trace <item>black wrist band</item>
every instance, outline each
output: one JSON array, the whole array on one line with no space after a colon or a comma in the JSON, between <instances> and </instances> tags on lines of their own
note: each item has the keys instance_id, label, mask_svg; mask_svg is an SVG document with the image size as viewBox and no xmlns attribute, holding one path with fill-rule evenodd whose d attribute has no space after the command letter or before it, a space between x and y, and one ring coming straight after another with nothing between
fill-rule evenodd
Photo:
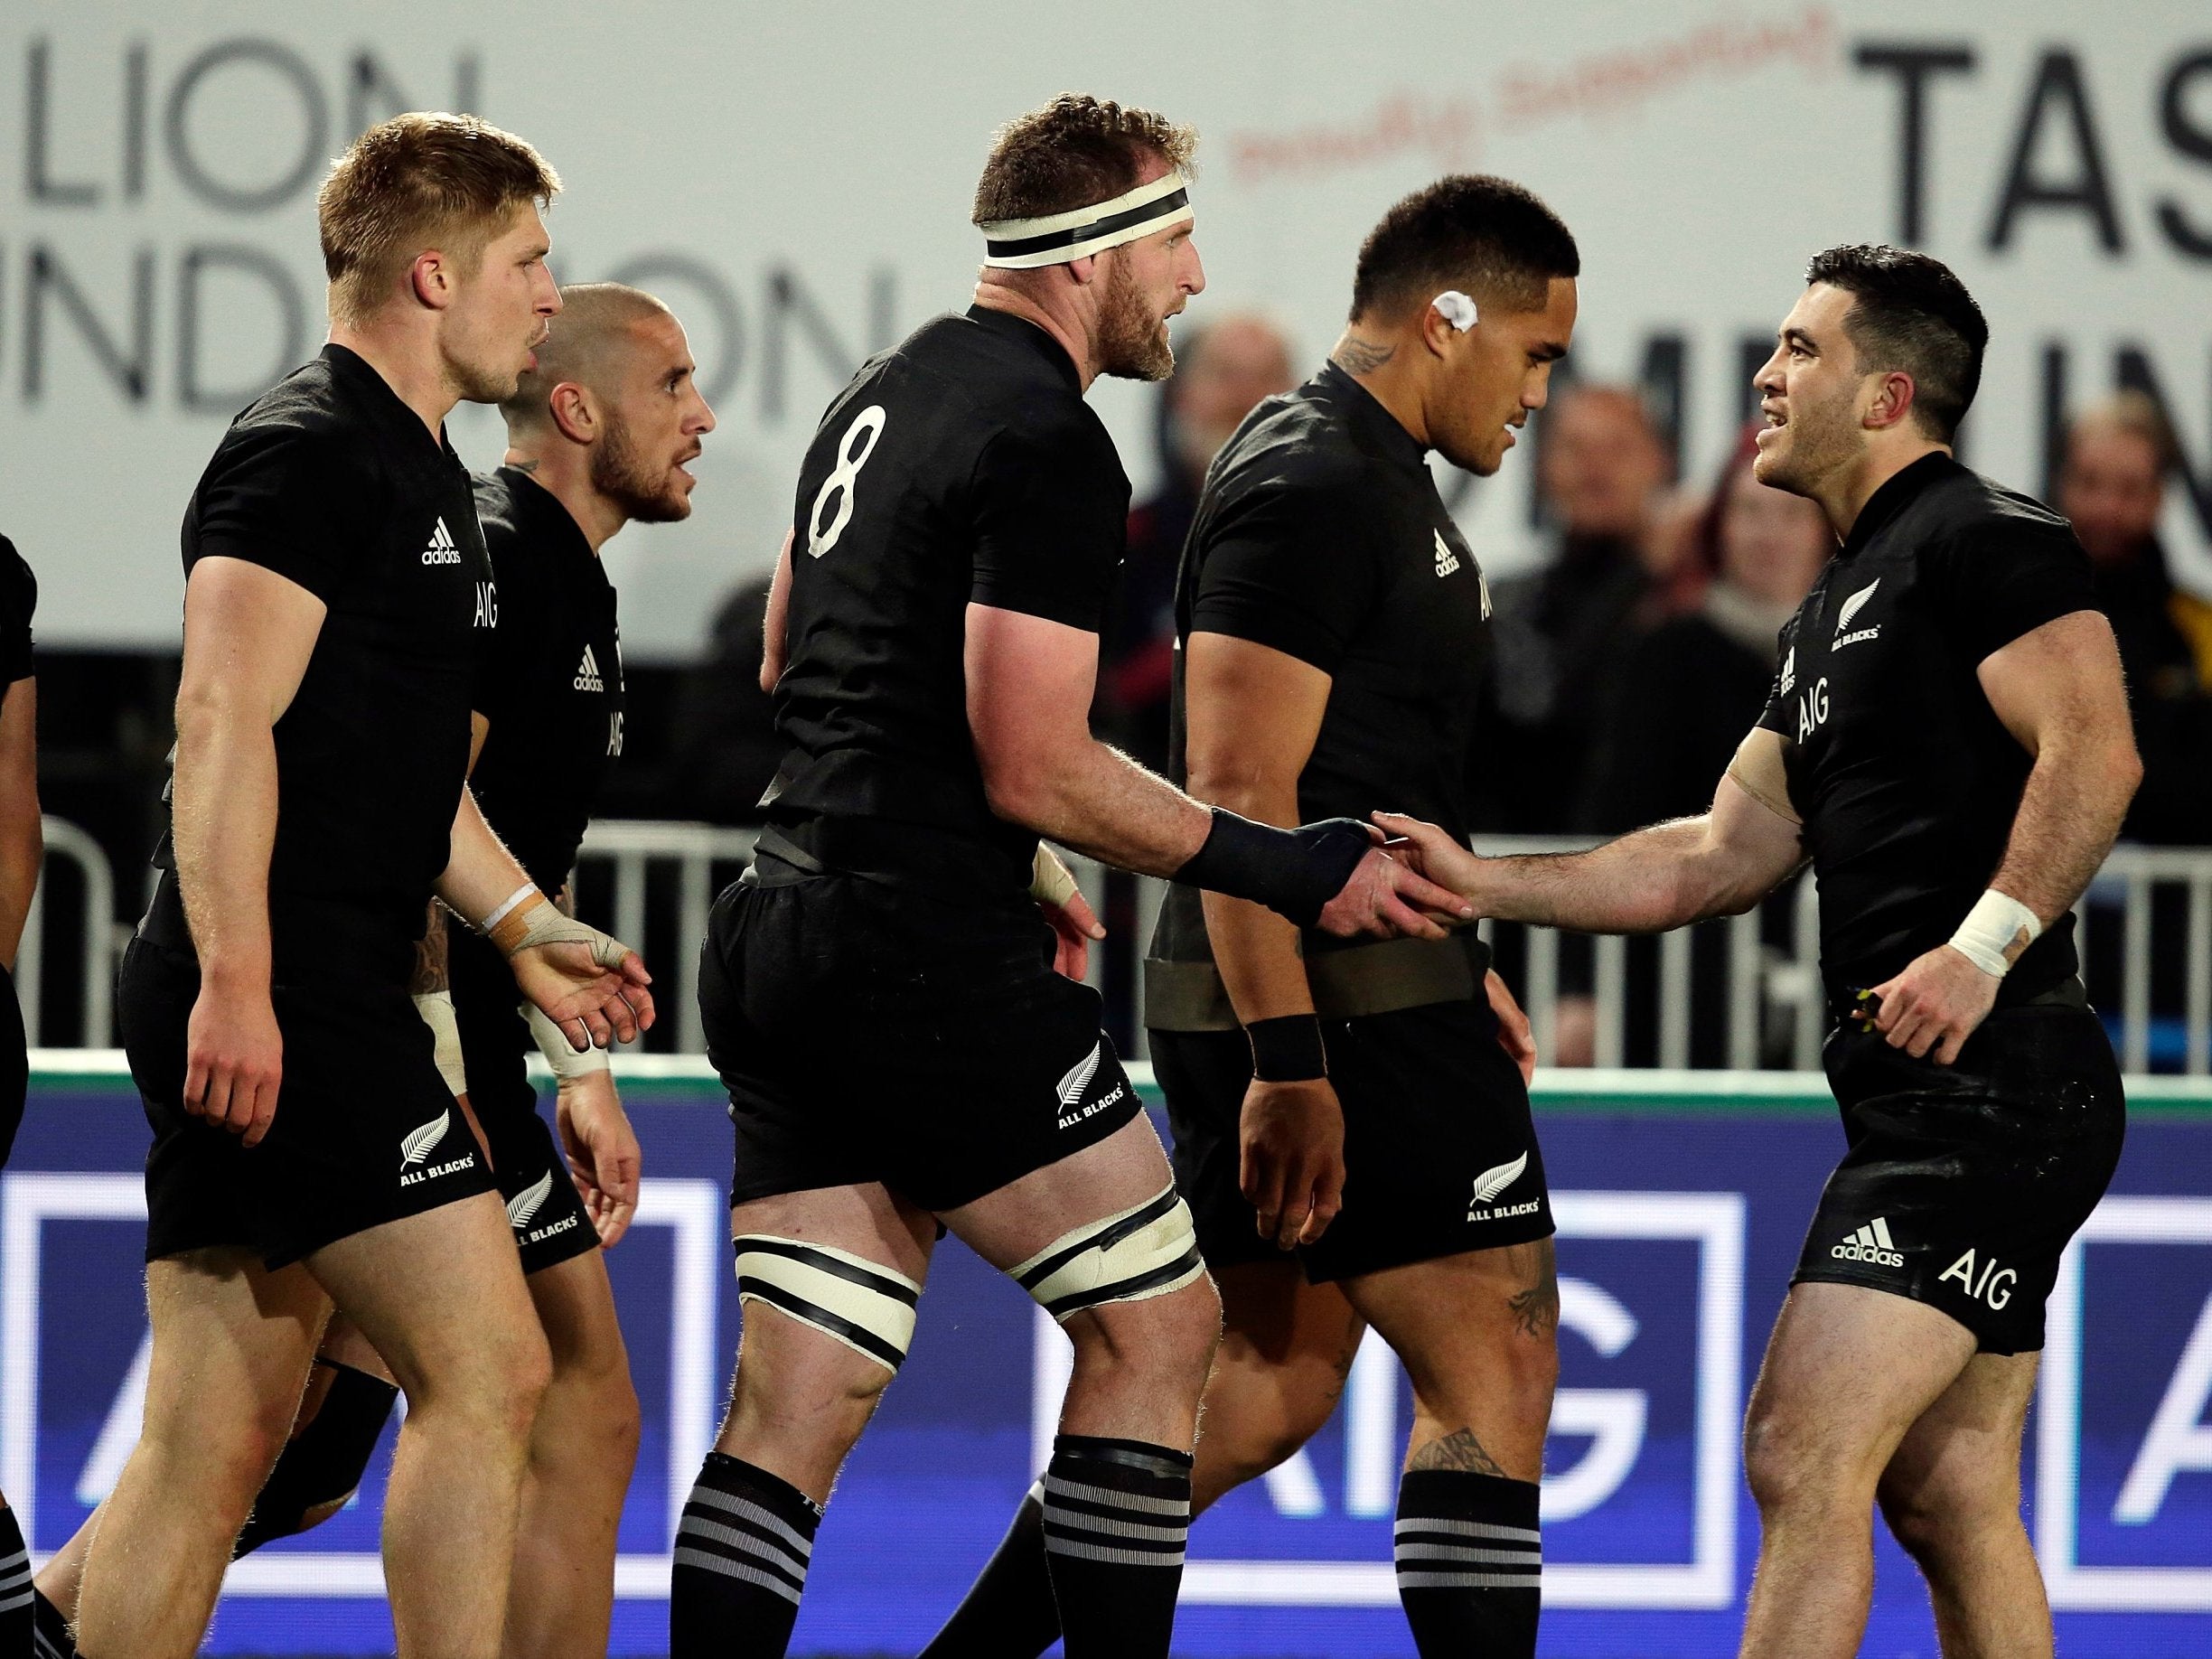
<instances>
[{"instance_id":1,"label":"black wrist band","mask_svg":"<svg viewBox=\"0 0 2212 1659\"><path fill-rule=\"evenodd\" d=\"M1261 823L1215 807L1206 842L1173 878L1186 884L1262 904L1303 927L1315 927L1325 906L1340 893L1373 843L1364 825L1350 818L1329 819L1289 830Z\"/></svg>"},{"instance_id":2,"label":"black wrist band","mask_svg":"<svg viewBox=\"0 0 2212 1659\"><path fill-rule=\"evenodd\" d=\"M1244 1027L1252 1052L1254 1079L1265 1082L1295 1082L1317 1080L1326 1076L1326 1054L1320 1021L1317 1014L1299 1014L1254 1021Z\"/></svg>"}]
</instances>

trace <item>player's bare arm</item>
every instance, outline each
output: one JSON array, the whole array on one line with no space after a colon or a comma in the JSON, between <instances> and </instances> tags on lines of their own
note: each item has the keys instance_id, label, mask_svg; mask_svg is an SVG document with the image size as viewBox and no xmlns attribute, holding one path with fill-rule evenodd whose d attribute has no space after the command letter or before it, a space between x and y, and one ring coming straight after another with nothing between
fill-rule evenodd
<instances>
[{"instance_id":1,"label":"player's bare arm","mask_svg":"<svg viewBox=\"0 0 2212 1659\"><path fill-rule=\"evenodd\" d=\"M1019 612L970 604L968 611L964 656L967 711L988 797L994 812L1081 852L1138 873L1173 876L1185 873L1215 833L1217 820L1206 808L1090 735L1087 717L1097 670L1098 636L1088 631ZM1441 938L1444 931L1421 911L1472 918L1469 906L1402 865L1372 850L1362 857L1341 888L1321 906L1318 925L1343 937L1365 933Z\"/></svg>"},{"instance_id":2,"label":"player's bare arm","mask_svg":"<svg viewBox=\"0 0 2212 1659\"><path fill-rule=\"evenodd\" d=\"M573 1182L604 1247L619 1243L635 1214L642 1169L642 1149L602 1048L576 1052L554 1023L539 1014L529 1022L556 1080L556 1131ZM564 915L575 917L574 889L565 885L553 901Z\"/></svg>"},{"instance_id":3,"label":"player's bare arm","mask_svg":"<svg viewBox=\"0 0 2212 1659\"><path fill-rule=\"evenodd\" d=\"M793 531L788 530L773 569L764 619L763 661L759 684L764 693L773 694L788 659L786 636L792 576Z\"/></svg>"},{"instance_id":4,"label":"player's bare arm","mask_svg":"<svg viewBox=\"0 0 2212 1659\"><path fill-rule=\"evenodd\" d=\"M1255 1073L1240 1115L1240 1181L1261 1236L1286 1249L1319 1239L1340 1207L1345 1176L1343 1111L1319 1055L1315 1006L1295 925L1261 904L1207 892L1203 902L1208 938L1233 1008L1254 1042ZM1186 766L1191 794L1261 822L1290 828L1298 821L1298 783L1319 733L1332 680L1322 670L1265 645L1220 633L1192 633L1186 655ZM1299 1036L1313 1052L1302 1065L1294 1054L1268 1052L1278 1033Z\"/></svg>"},{"instance_id":5,"label":"player's bare arm","mask_svg":"<svg viewBox=\"0 0 2212 1659\"><path fill-rule=\"evenodd\" d=\"M190 1018L183 1103L187 1111L238 1133L252 1147L266 1135L277 1103L283 1049L271 999L267 876L277 813L277 775L274 728L297 690L320 632L326 607L305 588L268 570L230 557L210 557L193 567L186 586L183 652L178 701L173 820L175 873L200 962L202 987Z\"/></svg>"},{"instance_id":6,"label":"player's bare arm","mask_svg":"<svg viewBox=\"0 0 2212 1659\"><path fill-rule=\"evenodd\" d=\"M2108 855L2141 776L2116 645L2108 620L2097 612L2082 611L2046 623L1992 654L1978 666L1978 680L2001 723L2035 759L2001 864L1990 885L1991 892L2024 908L2038 924L2031 932L2021 916L1999 917L1990 942L2009 969L2041 931L2070 910ZM2001 977L1975 963L1969 952L1976 944L1966 926L1959 938L1917 958L1897 977L1872 989L1880 1003L1873 1022L1892 1045L1948 1065L1994 1004ZM1997 907L1987 896L1976 909Z\"/></svg>"},{"instance_id":7,"label":"player's bare arm","mask_svg":"<svg viewBox=\"0 0 2212 1659\"><path fill-rule=\"evenodd\" d=\"M1480 858L1434 826L1386 811L1374 814L1379 826L1414 843L1425 873L1465 896L1481 914L1504 920L1590 933L1640 933L1664 932L1699 920L1748 911L1804 862L1802 827L1787 798L1783 737L1761 727L1749 733L1720 783L1709 812L1645 828L1585 853Z\"/></svg>"},{"instance_id":8,"label":"player's bare arm","mask_svg":"<svg viewBox=\"0 0 2212 1659\"><path fill-rule=\"evenodd\" d=\"M28 676L7 686L0 697L0 961L12 972L40 871L42 846L36 757L36 680Z\"/></svg>"},{"instance_id":9,"label":"player's bare arm","mask_svg":"<svg viewBox=\"0 0 2212 1659\"><path fill-rule=\"evenodd\" d=\"M558 1024L576 1047L632 1041L653 1022L651 977L635 952L586 923L565 917L532 883L483 817L473 795L464 790L454 821L449 864L437 881L436 895L456 914L491 936L507 954L523 996Z\"/></svg>"}]
</instances>

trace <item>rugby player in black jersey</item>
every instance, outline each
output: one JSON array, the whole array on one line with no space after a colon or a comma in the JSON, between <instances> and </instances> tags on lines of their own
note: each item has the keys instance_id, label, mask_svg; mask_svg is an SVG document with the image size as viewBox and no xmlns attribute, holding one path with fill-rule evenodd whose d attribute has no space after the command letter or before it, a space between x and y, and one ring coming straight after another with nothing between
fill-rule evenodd
<instances>
[{"instance_id":1,"label":"rugby player in black jersey","mask_svg":"<svg viewBox=\"0 0 2212 1659\"><path fill-rule=\"evenodd\" d=\"M1121 552L1129 485L1084 390L1099 374L1158 380L1173 367L1164 322L1203 286L1184 174L1194 136L1156 115L1069 94L999 131L976 193L986 263L971 309L933 321L867 366L829 409L802 467L764 664L790 753L764 800L770 818L755 870L718 899L702 960L701 1007L736 1129L732 1225L745 1320L730 1411L679 1528L671 1608L671 1654L748 1659L786 1651L819 1517L839 1467L905 1352L939 1221L1026 1287L1073 1338L1075 1364L1043 1500L1047 1557L1070 1655L1165 1656L1183 1556L1195 1410L1218 1329L1218 1305L1162 1151L1100 1026L1096 994L1052 970L1056 940L1028 897L1042 834L1113 863L1241 894L1333 931L1442 932L1409 905L1458 902L1410 878L1348 821L1280 830L1205 808L1091 738L1087 726L1108 586Z\"/></svg>"},{"instance_id":2,"label":"rugby player in black jersey","mask_svg":"<svg viewBox=\"0 0 2212 1659\"><path fill-rule=\"evenodd\" d=\"M1809 857L1819 879L1823 978L1837 1019L1823 1053L1850 1148L1822 1197L1748 1409L1745 1462L1765 1528L1742 1650L1761 1659L1841 1659L1858 1651L1871 1589L1873 1506L1925 1571L1944 1654L2032 1658L2053 1651L2048 1610L2020 1510L2019 1452L2060 1252L2101 1197L2120 1153L2125 1112L2114 1056L2078 980L2070 909L2108 851L2140 775L2113 633L2095 605L2086 558L2063 519L1960 465L1949 446L1978 384L1987 323L1956 276L1926 255L1854 245L1821 253L1757 383L1768 425L1759 436L1758 478L1821 504L1842 546L1779 640L1779 665L1768 707L1720 782L1710 814L1646 829L1585 855L1476 860L1440 830L1389 816L1379 820L1417 839L1427 870L1495 916L1591 932L1653 932L1749 907Z\"/></svg>"},{"instance_id":3,"label":"rugby player in black jersey","mask_svg":"<svg viewBox=\"0 0 2212 1659\"><path fill-rule=\"evenodd\" d=\"M467 475L442 433L455 403L508 399L558 306L539 211L558 181L529 145L469 117L409 115L371 127L338 160L317 198L332 313L331 344L237 418L195 491L183 530L187 584L172 820L155 895L120 973L124 1040L155 1138L148 1160L148 1298L154 1342L144 1428L87 1553L77 1632L85 1654L182 1659L199 1645L233 1541L292 1425L324 1316L334 1304L388 1360L412 1401L388 1490L384 1555L398 1654L493 1653L501 1639L521 1469L549 1362L485 1158L434 1064L431 1036L407 1000L415 945L432 892L501 944L521 991L579 1044L630 1037L651 1015L642 964L615 942L559 914L487 829L465 789L476 640L496 606Z\"/></svg>"},{"instance_id":4,"label":"rugby player in black jersey","mask_svg":"<svg viewBox=\"0 0 2212 1659\"><path fill-rule=\"evenodd\" d=\"M1528 1028L1472 933L1445 940L1344 941L1299 929L1258 904L1179 886L1169 892L1147 969L1147 1023L1175 1137L1175 1170L1223 1299L1225 1336L1206 1388L1192 1497L1196 1510L1292 1455L1328 1418L1367 1325L1382 1333L1415 1379L1416 1414L1398 1508L1397 1567L1402 1599L1422 1654L1532 1655L1539 1604L1539 1478L1557 1364L1553 1225L1526 1092ZM1250 417L1211 466L1179 571L1173 770L1195 796L1269 823L1291 824L1387 800L1463 839L1490 604L1481 567L1438 494L1425 459L1429 448L1480 475L1495 473L1570 343L1579 256L1567 227L1524 189L1465 174L1440 180L1394 205L1360 250L1348 327L1319 374ZM930 1654L1035 1657L1056 1634L1035 1497Z\"/></svg>"},{"instance_id":5,"label":"rugby player in black jersey","mask_svg":"<svg viewBox=\"0 0 2212 1659\"><path fill-rule=\"evenodd\" d=\"M7 538L0 535L0 1168L5 1167L23 1113L28 1081L26 1037L11 977L43 856L36 764L36 686L32 651L32 621L37 589L33 574ZM34 1589L25 1539L13 1511L0 1494L0 1659L26 1659L33 1652Z\"/></svg>"}]
</instances>

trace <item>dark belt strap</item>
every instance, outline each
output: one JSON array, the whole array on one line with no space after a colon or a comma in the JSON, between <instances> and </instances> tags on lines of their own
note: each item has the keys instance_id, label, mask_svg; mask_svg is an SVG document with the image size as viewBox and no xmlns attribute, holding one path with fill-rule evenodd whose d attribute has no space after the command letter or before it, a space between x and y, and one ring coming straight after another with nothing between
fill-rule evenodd
<instances>
[{"instance_id":1,"label":"dark belt strap","mask_svg":"<svg viewBox=\"0 0 2212 1659\"><path fill-rule=\"evenodd\" d=\"M1026 892L1028 869L980 839L920 826L856 818L819 817L796 822L764 826L756 842L755 885L779 886L829 874L839 874L954 901L1017 898Z\"/></svg>"},{"instance_id":2,"label":"dark belt strap","mask_svg":"<svg viewBox=\"0 0 2212 1659\"><path fill-rule=\"evenodd\" d=\"M1317 1013L1326 1019L1353 1018L1439 1003L1470 1000L1480 996L1491 958L1490 948L1469 930L1441 941L1404 938L1308 955L1304 964ZM1186 1031L1235 1030L1240 1025L1216 965L1212 961L1174 961L1152 957L1145 963L1145 1022L1152 1029Z\"/></svg>"}]
</instances>

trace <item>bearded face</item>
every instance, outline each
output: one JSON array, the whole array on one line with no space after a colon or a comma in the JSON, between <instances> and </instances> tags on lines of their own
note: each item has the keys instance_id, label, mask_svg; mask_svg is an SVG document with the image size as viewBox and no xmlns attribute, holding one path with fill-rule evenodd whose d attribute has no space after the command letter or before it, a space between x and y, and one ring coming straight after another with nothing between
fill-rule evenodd
<instances>
[{"instance_id":1,"label":"bearded face","mask_svg":"<svg viewBox=\"0 0 2212 1659\"><path fill-rule=\"evenodd\" d=\"M590 452L590 477L594 489L620 508L629 520L640 522L671 522L688 518L691 509L684 476L667 457L651 458L636 441L630 424L610 402L605 413L605 431Z\"/></svg>"},{"instance_id":2,"label":"bearded face","mask_svg":"<svg viewBox=\"0 0 2212 1659\"><path fill-rule=\"evenodd\" d=\"M1131 259L1111 259L1101 311L1098 349L1101 374L1145 381L1165 380L1174 370L1175 359L1161 306L1151 300L1138 279Z\"/></svg>"}]
</instances>

